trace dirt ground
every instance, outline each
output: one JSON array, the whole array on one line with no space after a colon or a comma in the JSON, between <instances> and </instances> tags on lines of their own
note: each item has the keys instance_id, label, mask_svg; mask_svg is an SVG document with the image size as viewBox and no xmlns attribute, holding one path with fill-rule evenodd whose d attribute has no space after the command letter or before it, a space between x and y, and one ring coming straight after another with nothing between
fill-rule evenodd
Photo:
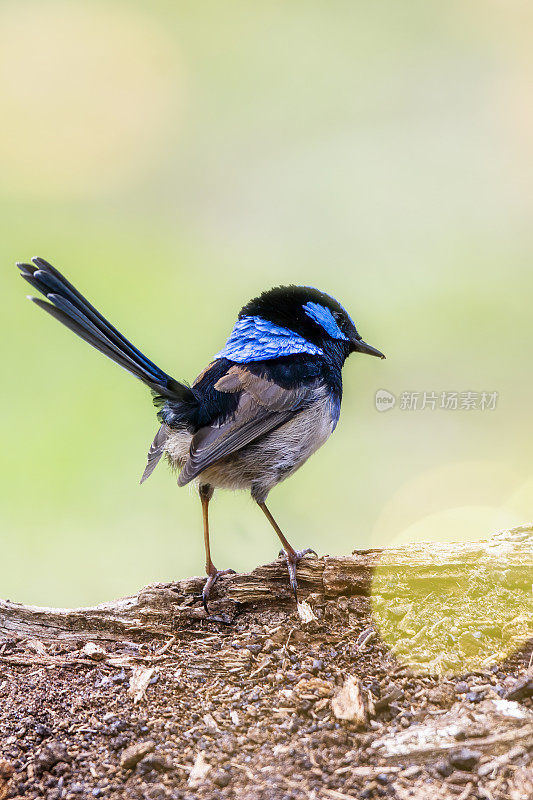
<instances>
[{"instance_id":1,"label":"dirt ground","mask_svg":"<svg viewBox=\"0 0 533 800\"><path fill-rule=\"evenodd\" d=\"M168 640L95 644L83 641L64 644L9 637L0 647L0 798L45 798L49 800L88 798L211 799L248 798L252 800L348 800L354 798L529 800L533 797L533 682L531 641L503 663L484 670L450 677L424 677L398 661L379 637L367 597L345 597L327 601L318 595L308 598L316 620L302 622L290 601L263 612L253 608L237 615L231 624L199 618L177 629Z\"/></svg>"}]
</instances>

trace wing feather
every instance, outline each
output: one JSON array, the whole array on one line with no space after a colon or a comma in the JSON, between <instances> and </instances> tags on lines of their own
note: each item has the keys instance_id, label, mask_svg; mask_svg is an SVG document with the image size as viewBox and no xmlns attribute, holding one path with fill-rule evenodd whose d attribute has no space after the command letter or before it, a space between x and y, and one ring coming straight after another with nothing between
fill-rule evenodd
<instances>
[{"instance_id":1,"label":"wing feather","mask_svg":"<svg viewBox=\"0 0 533 800\"><path fill-rule=\"evenodd\" d=\"M165 450L166 443L170 433L170 430L166 424L162 424L158 430L149 449L147 457L147 464L140 481L141 484L150 476L159 462Z\"/></svg>"},{"instance_id":2,"label":"wing feather","mask_svg":"<svg viewBox=\"0 0 533 800\"><path fill-rule=\"evenodd\" d=\"M265 378L255 375L242 366L233 366L215 385L215 390L223 392L239 392L240 396L235 413L221 424L206 426L197 431L191 442L190 455L178 479L178 485L183 486L196 477L209 466L239 450L283 424L304 408L311 397L312 389L309 385L295 389L287 389Z\"/></svg>"}]
</instances>

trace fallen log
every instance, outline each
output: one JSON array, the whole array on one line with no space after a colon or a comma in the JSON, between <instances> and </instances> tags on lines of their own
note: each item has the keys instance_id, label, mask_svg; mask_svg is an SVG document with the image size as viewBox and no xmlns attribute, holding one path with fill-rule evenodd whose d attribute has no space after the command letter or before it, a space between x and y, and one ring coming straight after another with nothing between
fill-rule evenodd
<instances>
[{"instance_id":1,"label":"fallen log","mask_svg":"<svg viewBox=\"0 0 533 800\"><path fill-rule=\"evenodd\" d=\"M467 591L468 597L485 596L489 586L516 595L509 603L510 610L531 608L531 586L533 578L533 526L521 526L498 534L485 541L444 543L420 542L393 548L355 551L349 556L315 558L311 556L301 562L298 569L300 597L316 596L326 601L355 596L383 598L387 604L404 594L424 597L435 592L451 591L458 595ZM123 640L134 641L156 637L169 637L182 627L206 618L199 598L205 578L193 577L169 583L150 584L134 595L86 608L68 609L45 608L0 600L0 641L16 636L32 639L55 640ZM276 562L258 567L249 573L229 575L219 580L212 595L215 620L230 622L240 610L253 607L284 608L289 614L294 602L290 590L284 561L280 558Z\"/></svg>"}]
</instances>

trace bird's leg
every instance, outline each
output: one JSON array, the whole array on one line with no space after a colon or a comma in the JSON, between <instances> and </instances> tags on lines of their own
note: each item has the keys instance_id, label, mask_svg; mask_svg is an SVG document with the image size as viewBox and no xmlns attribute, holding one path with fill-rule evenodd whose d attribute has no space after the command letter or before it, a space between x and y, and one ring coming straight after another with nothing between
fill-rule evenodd
<instances>
[{"instance_id":1,"label":"bird's leg","mask_svg":"<svg viewBox=\"0 0 533 800\"><path fill-rule=\"evenodd\" d=\"M311 548L306 548L302 550L295 550L290 544L282 532L269 510L264 502L259 502L258 504L274 529L282 544L283 548L281 552L285 557L289 574L290 582L296 601L298 603L296 572L299 561L307 554L312 553L317 556L316 552Z\"/></svg>"},{"instance_id":2,"label":"bird's leg","mask_svg":"<svg viewBox=\"0 0 533 800\"><path fill-rule=\"evenodd\" d=\"M206 573L208 577L202 592L202 599L204 608L207 614L209 614L208 607L208 603L210 592L219 577L228 574L235 574L234 570L230 569L218 571L212 561L210 551L209 530L208 507L214 491L212 486L205 484L199 486L199 493L202 505L203 520L204 540L206 559Z\"/></svg>"}]
</instances>

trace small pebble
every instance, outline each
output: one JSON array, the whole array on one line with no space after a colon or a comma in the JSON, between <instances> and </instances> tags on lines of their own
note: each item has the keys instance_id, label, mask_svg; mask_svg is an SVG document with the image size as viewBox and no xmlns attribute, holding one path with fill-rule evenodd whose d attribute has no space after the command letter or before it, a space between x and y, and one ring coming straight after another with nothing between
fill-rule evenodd
<instances>
[{"instance_id":1,"label":"small pebble","mask_svg":"<svg viewBox=\"0 0 533 800\"><path fill-rule=\"evenodd\" d=\"M449 758L450 764L455 768L464 771L471 771L474 769L482 755L480 752L465 747L451 752Z\"/></svg>"},{"instance_id":2,"label":"small pebble","mask_svg":"<svg viewBox=\"0 0 533 800\"><path fill-rule=\"evenodd\" d=\"M508 700L520 701L533 696L533 677L529 674L517 680L508 690L505 696Z\"/></svg>"},{"instance_id":3,"label":"small pebble","mask_svg":"<svg viewBox=\"0 0 533 800\"><path fill-rule=\"evenodd\" d=\"M45 725L38 723L35 726L35 733L38 738L42 739L50 737L52 735L52 731Z\"/></svg>"},{"instance_id":4,"label":"small pebble","mask_svg":"<svg viewBox=\"0 0 533 800\"><path fill-rule=\"evenodd\" d=\"M419 775L422 771L421 767L417 765L412 765L401 772L402 777L409 779L409 778L413 778Z\"/></svg>"},{"instance_id":5,"label":"small pebble","mask_svg":"<svg viewBox=\"0 0 533 800\"><path fill-rule=\"evenodd\" d=\"M230 783L231 777L228 771L221 770L214 775L213 781L218 787L222 788L226 787Z\"/></svg>"},{"instance_id":6,"label":"small pebble","mask_svg":"<svg viewBox=\"0 0 533 800\"><path fill-rule=\"evenodd\" d=\"M149 739L148 741L135 743L128 747L122 752L120 760L121 766L125 769L132 769L147 755L155 749L155 743Z\"/></svg>"},{"instance_id":7,"label":"small pebble","mask_svg":"<svg viewBox=\"0 0 533 800\"><path fill-rule=\"evenodd\" d=\"M143 767L144 770L149 771L151 768L159 772L170 772L173 768L172 763L168 757L164 755L156 753L149 753L140 761L139 768Z\"/></svg>"},{"instance_id":8,"label":"small pebble","mask_svg":"<svg viewBox=\"0 0 533 800\"><path fill-rule=\"evenodd\" d=\"M107 654L104 648L100 645L93 642L87 642L82 649L81 652L83 656L95 661L101 661L107 658Z\"/></svg>"},{"instance_id":9,"label":"small pebble","mask_svg":"<svg viewBox=\"0 0 533 800\"><path fill-rule=\"evenodd\" d=\"M37 775L41 775L46 771L50 771L53 767L61 762L66 762L71 760L65 745L59 742L53 741L44 747L35 759L35 771ZM56 770L57 775L60 770Z\"/></svg>"}]
</instances>

